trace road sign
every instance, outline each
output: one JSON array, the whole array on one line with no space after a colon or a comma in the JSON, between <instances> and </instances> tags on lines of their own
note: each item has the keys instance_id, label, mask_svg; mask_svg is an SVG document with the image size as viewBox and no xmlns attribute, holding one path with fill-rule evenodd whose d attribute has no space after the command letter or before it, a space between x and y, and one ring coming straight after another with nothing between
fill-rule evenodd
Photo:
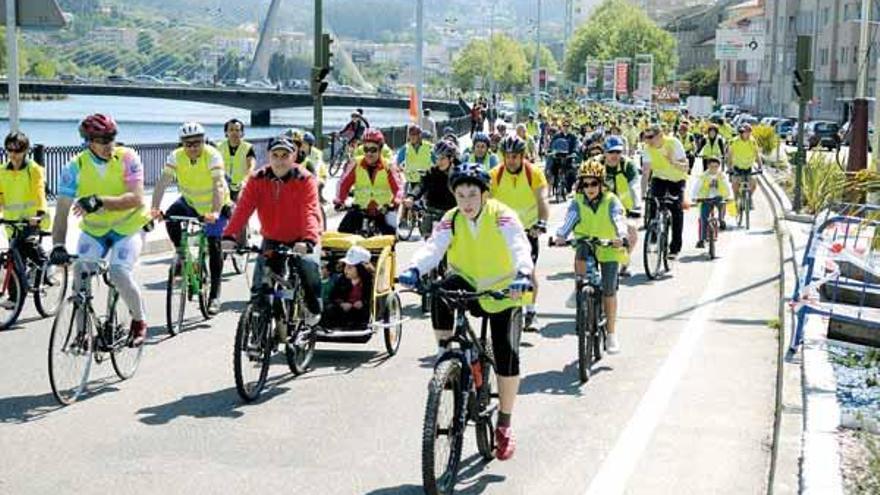
<instances>
[{"instance_id":1,"label":"road sign","mask_svg":"<svg viewBox=\"0 0 880 495\"><path fill-rule=\"evenodd\" d=\"M66 22L60 8L55 0L16 0L16 6L18 25L19 27L28 28L53 28L64 27ZM5 18L2 13L6 11L6 0L0 0L0 25L6 25Z\"/></svg>"},{"instance_id":2,"label":"road sign","mask_svg":"<svg viewBox=\"0 0 880 495\"><path fill-rule=\"evenodd\" d=\"M764 32L757 30L723 29L716 30L715 45L715 58L718 60L763 60L764 56L765 45Z\"/></svg>"}]
</instances>

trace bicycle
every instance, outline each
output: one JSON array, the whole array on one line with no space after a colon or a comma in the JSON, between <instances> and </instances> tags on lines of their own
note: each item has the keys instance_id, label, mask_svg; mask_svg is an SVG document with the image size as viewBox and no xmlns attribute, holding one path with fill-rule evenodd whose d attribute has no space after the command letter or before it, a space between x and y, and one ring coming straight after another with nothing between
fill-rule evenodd
<instances>
[{"instance_id":1,"label":"bicycle","mask_svg":"<svg viewBox=\"0 0 880 495\"><path fill-rule=\"evenodd\" d=\"M277 256L283 258L285 273L277 274L266 264L262 281L256 295L252 297L240 317L235 335L233 364L236 389L241 398L247 402L256 401L265 386L270 362L279 345L283 344L288 365L292 373L297 376L306 372L314 354L316 339L315 329L306 325L304 318L305 306L302 286L298 273L292 263L302 255L282 246L263 253L259 247L252 246L246 249L261 256L267 260Z\"/></svg>"},{"instance_id":2,"label":"bicycle","mask_svg":"<svg viewBox=\"0 0 880 495\"><path fill-rule=\"evenodd\" d=\"M455 321L453 336L440 342L447 349L435 364L433 375L429 384L423 427L422 444L422 473L424 490L429 494L447 494L453 492L461 459L464 434L469 421L474 422L478 451L484 460L494 459L495 442L494 434L499 406L497 387L494 383L495 363L487 333L488 319L483 317L480 335L476 335L467 318L467 303L487 296L497 299L505 298L507 291L481 291L447 290L431 283L427 289L423 287L418 291L427 290L446 301L454 309ZM452 402L452 413L441 418L441 413L445 400ZM514 312L513 321L522 321L521 312ZM449 445L444 449L438 442L444 437Z\"/></svg>"},{"instance_id":3,"label":"bicycle","mask_svg":"<svg viewBox=\"0 0 880 495\"><path fill-rule=\"evenodd\" d=\"M344 137L339 137L339 139L336 143L330 160L328 164L328 172L329 176L334 177L341 171L344 169L346 164L349 163L352 157L352 151L349 147L349 140ZM336 136L334 133L334 139Z\"/></svg>"},{"instance_id":4,"label":"bicycle","mask_svg":"<svg viewBox=\"0 0 880 495\"><path fill-rule=\"evenodd\" d=\"M607 318L604 307L601 274L598 261L595 254L598 247L613 247L613 241L590 237L586 238L571 240L562 245L557 245L550 239L549 246L576 246L585 245L589 246L587 262L587 276L577 276L575 280L576 306L576 331L578 338L578 375L581 383L586 383L591 375L592 366L601 359L606 348L607 328ZM628 244L624 238L624 247Z\"/></svg>"},{"instance_id":5,"label":"bicycle","mask_svg":"<svg viewBox=\"0 0 880 495\"><path fill-rule=\"evenodd\" d=\"M383 235L382 231L378 228L377 217L385 215L385 207L378 208L378 215L368 215L367 210L353 204L346 207L342 207L340 211L360 211L362 214L362 221L361 226L355 234L368 238Z\"/></svg>"},{"instance_id":6,"label":"bicycle","mask_svg":"<svg viewBox=\"0 0 880 495\"><path fill-rule=\"evenodd\" d=\"M417 227L421 225L425 214L425 207L421 201L415 201L412 207L408 208L404 206L401 207L403 213L398 223L398 238L403 241L407 241L411 239L413 233Z\"/></svg>"},{"instance_id":7,"label":"bicycle","mask_svg":"<svg viewBox=\"0 0 880 495\"><path fill-rule=\"evenodd\" d=\"M750 212L752 205L752 194L750 186L751 177L762 173L762 169L749 169L748 171L740 170L730 170L731 177L737 177L739 180L739 190L736 195L737 219L737 226L742 227L744 223L746 231L750 228Z\"/></svg>"},{"instance_id":8,"label":"bicycle","mask_svg":"<svg viewBox=\"0 0 880 495\"><path fill-rule=\"evenodd\" d=\"M169 334L173 336L178 334L182 331L185 312L187 302L192 300L193 295L197 295L200 312L205 319L210 319L212 315L208 311L210 285L208 281L207 254L207 238L204 232L204 223L197 218L178 216L170 216L167 220L181 223L181 240L180 245L169 269L166 288L166 324ZM197 255L193 256L193 246L196 250Z\"/></svg>"},{"instance_id":9,"label":"bicycle","mask_svg":"<svg viewBox=\"0 0 880 495\"><path fill-rule=\"evenodd\" d=\"M238 250L229 250L223 252L224 262L228 259L231 260L233 269L236 274L242 274L246 272L248 264L250 263L251 252L240 253ZM244 237L243 244L248 245L252 236L250 225L246 225L244 229Z\"/></svg>"},{"instance_id":10,"label":"bicycle","mask_svg":"<svg viewBox=\"0 0 880 495\"><path fill-rule=\"evenodd\" d=\"M656 198L650 191L645 198L646 212L646 229L643 247L643 261L645 272L649 279L654 280L670 270L669 257L669 245L671 232L672 218L671 207L681 199L668 193L662 198Z\"/></svg>"},{"instance_id":11,"label":"bicycle","mask_svg":"<svg viewBox=\"0 0 880 495\"><path fill-rule=\"evenodd\" d=\"M717 258L717 245L720 228L720 221L718 217L717 210L718 206L723 207L727 202L719 198L714 198L710 199L698 199L697 204L705 203L709 204L709 216L704 226L702 220L698 220L701 234L705 227L706 233L705 239L707 246L707 252L710 260Z\"/></svg>"},{"instance_id":12,"label":"bicycle","mask_svg":"<svg viewBox=\"0 0 880 495\"><path fill-rule=\"evenodd\" d=\"M0 225L7 225L12 230L8 248L0 253L0 302L0 331L9 328L17 321L29 293L33 294L36 309L42 317L50 317L55 315L66 292L68 280L66 271L48 263L48 259L39 264L29 257L22 256L22 250L29 237L36 235L37 241L52 234L33 227L28 220L8 220L2 219Z\"/></svg>"},{"instance_id":13,"label":"bicycle","mask_svg":"<svg viewBox=\"0 0 880 495\"><path fill-rule=\"evenodd\" d=\"M119 293L108 278L109 263L102 259L87 259L72 255L69 260L85 264L80 275L81 287L63 302L54 320L50 337L48 359L50 383L54 397L63 405L69 405L76 401L86 388L92 363L101 364L108 353L115 373L122 381L131 378L139 366L144 346L131 347L130 315L119 303ZM93 306L92 278L100 276L108 288L106 312L102 317L98 315Z\"/></svg>"}]
</instances>

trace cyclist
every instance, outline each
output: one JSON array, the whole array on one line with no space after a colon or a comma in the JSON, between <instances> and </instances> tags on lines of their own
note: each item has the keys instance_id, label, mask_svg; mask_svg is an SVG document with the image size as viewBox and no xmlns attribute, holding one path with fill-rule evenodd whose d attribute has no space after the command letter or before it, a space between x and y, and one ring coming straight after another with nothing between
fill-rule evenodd
<instances>
[{"instance_id":1,"label":"cyclist","mask_svg":"<svg viewBox=\"0 0 880 495\"><path fill-rule=\"evenodd\" d=\"M325 201L323 197L323 189L328 176L328 171L327 166L323 159L323 151L316 147L316 138L312 133L307 131L302 134L302 141L298 156L297 161L303 164L317 179L319 200L323 204Z\"/></svg>"},{"instance_id":2,"label":"cyclist","mask_svg":"<svg viewBox=\"0 0 880 495\"><path fill-rule=\"evenodd\" d=\"M546 231L547 220L549 216L549 207L546 196L547 180L542 170L525 160L524 155L526 148L525 141L514 135L506 137L501 146L504 156L503 162L490 171L491 180L490 185L492 197L516 211L522 224L526 228L531 248L531 257L535 264L539 254L539 235ZM533 301L526 306L525 321L525 328L535 332L539 327L536 315L536 306ZM533 272L532 284L534 288L534 296L536 302L538 286Z\"/></svg>"},{"instance_id":3,"label":"cyclist","mask_svg":"<svg viewBox=\"0 0 880 495\"><path fill-rule=\"evenodd\" d=\"M433 165L426 174L422 177L421 182L411 189L404 200L404 205L410 209L415 202L424 197L426 210L420 230L423 239L427 238L432 232L434 224L449 210L455 207L455 198L449 188L449 173L451 169L459 164L459 156L458 147L450 141L442 140L434 144L433 157Z\"/></svg>"},{"instance_id":4,"label":"cyclist","mask_svg":"<svg viewBox=\"0 0 880 495\"><path fill-rule=\"evenodd\" d=\"M432 163L431 146L422 141L422 130L419 126L411 125L408 130L408 142L398 151L396 159L397 166L401 169L405 180L404 194L407 194L420 184L422 178L431 167ZM406 218L406 212L411 206L404 203L398 218Z\"/></svg>"},{"instance_id":5,"label":"cyclist","mask_svg":"<svg viewBox=\"0 0 880 495\"><path fill-rule=\"evenodd\" d=\"M596 275L595 270L599 269L601 274L603 301L607 322L607 339L606 344L608 352L614 354L620 351L616 330L616 321L618 278L619 267L627 262L628 255L624 243L627 233L627 226L625 218L625 209L617 196L605 188L606 168L598 159L590 159L578 168L575 198L570 201L563 226L556 233L555 245L564 245L567 237L573 232L576 238L594 238L613 241L613 247L597 247L595 255L600 267L587 265L589 246L579 246L575 258L575 271L577 276L582 277L587 276L592 278ZM570 308L576 307L576 293L572 292L565 305Z\"/></svg>"},{"instance_id":6,"label":"cyclist","mask_svg":"<svg viewBox=\"0 0 880 495\"><path fill-rule=\"evenodd\" d=\"M694 135L689 130L689 124L685 119L679 123L676 138L682 143L687 157L688 165L688 175L692 171L695 160L695 153L696 145Z\"/></svg>"},{"instance_id":7,"label":"cyclist","mask_svg":"<svg viewBox=\"0 0 880 495\"><path fill-rule=\"evenodd\" d=\"M489 318L492 344L499 389L500 409L496 431L496 457L503 461L511 458L515 450L515 440L511 426L511 418L519 386L520 361L518 352L520 340L517 309L521 304L518 300L525 291L529 290L534 265L529 255L530 249L524 230L515 212L497 200L490 199L488 194L490 177L478 164L470 163L457 166L451 174L449 184L458 206L446 213L429 240L414 254L409 266L398 279L405 286L417 286L421 273L427 273L438 265L445 254L451 275L442 282L442 287L448 290L471 290L510 289L509 297L501 300L483 298L469 308L473 316ZM454 322L451 308L440 298L433 298L432 322L438 341L451 336ZM438 357L446 350L440 347Z\"/></svg>"},{"instance_id":8,"label":"cyclist","mask_svg":"<svg viewBox=\"0 0 880 495\"><path fill-rule=\"evenodd\" d=\"M341 210L348 195L353 189L354 203L358 208L348 211L339 225L339 232L358 233L361 229L364 215L372 217L380 231L386 235L394 235L397 228L396 210L401 201L403 193L398 172L394 164L384 159L380 153L385 144L384 136L380 130L370 128L364 134L364 157L356 161L341 179L337 196L333 203L337 210Z\"/></svg>"},{"instance_id":9,"label":"cyclist","mask_svg":"<svg viewBox=\"0 0 880 495\"><path fill-rule=\"evenodd\" d=\"M720 227L724 229L725 202L732 198L731 193L732 189L727 177L721 170L720 158L715 157L709 157L702 160L707 170L693 183L691 197L694 201L701 200L700 211L700 233L696 248L703 248L708 230L708 219L711 208L717 208Z\"/></svg>"},{"instance_id":10,"label":"cyclist","mask_svg":"<svg viewBox=\"0 0 880 495\"><path fill-rule=\"evenodd\" d=\"M537 163L538 157L537 146L534 140L528 136L526 125L521 123L515 127L515 134L526 143L526 158L533 163Z\"/></svg>"},{"instance_id":11,"label":"cyclist","mask_svg":"<svg viewBox=\"0 0 880 495\"><path fill-rule=\"evenodd\" d=\"M363 134L368 127L364 120L361 112L355 111L350 114L350 120L338 133L339 135L348 140L360 140Z\"/></svg>"},{"instance_id":12,"label":"cyclist","mask_svg":"<svg viewBox=\"0 0 880 495\"><path fill-rule=\"evenodd\" d=\"M699 156L702 158L705 170L705 161L709 158L717 158L719 161L723 159L726 153L726 144L724 140L719 134L718 126L713 123L707 126L706 137L699 152Z\"/></svg>"},{"instance_id":13,"label":"cyclist","mask_svg":"<svg viewBox=\"0 0 880 495\"><path fill-rule=\"evenodd\" d=\"M319 270L321 217L316 178L301 164L296 163L297 145L284 135L270 140L268 147L270 163L255 173L245 186L237 206L223 233L224 244L231 249L235 233L246 224L255 210L259 218L263 240L261 246L262 251L269 251L283 245L292 248L303 256L295 259L295 266L302 281L307 311L306 322L311 327L319 322L321 314L321 280ZM267 260L260 255L255 264L252 291L256 292L262 285L264 264L268 262L271 270L281 274L284 268L279 264L280 258Z\"/></svg>"},{"instance_id":14,"label":"cyclist","mask_svg":"<svg viewBox=\"0 0 880 495\"><path fill-rule=\"evenodd\" d=\"M179 129L180 147L170 153L152 197L152 214L154 218L177 216L203 219L206 224L205 233L208 239L209 269L211 279L208 312L213 315L219 312L219 299L222 280L223 256L221 248L221 235L230 214L230 192L225 180L223 158L219 151L206 143L206 132L202 125L194 122L186 122ZM173 180L177 181L181 195L163 214L159 208L166 188ZM175 249L181 249L182 229L180 221L168 221L165 227Z\"/></svg>"},{"instance_id":15,"label":"cyclist","mask_svg":"<svg viewBox=\"0 0 880 495\"><path fill-rule=\"evenodd\" d=\"M472 149L469 149L463 162L467 163L471 162L478 163L482 166L484 171L488 171L498 165L498 156L490 151L491 143L489 135L481 131L474 133L472 140Z\"/></svg>"},{"instance_id":16,"label":"cyclist","mask_svg":"<svg viewBox=\"0 0 880 495\"><path fill-rule=\"evenodd\" d=\"M534 112L530 112L526 124L525 123L528 138L532 139L537 141L540 136L540 127L538 123Z\"/></svg>"},{"instance_id":17,"label":"cyclist","mask_svg":"<svg viewBox=\"0 0 880 495\"><path fill-rule=\"evenodd\" d=\"M242 121L238 119L230 119L224 125L224 131L226 139L220 141L216 147L222 153L227 183L229 187L232 201L236 201L245 181L256 166L256 156L252 144L242 139L245 127Z\"/></svg>"},{"instance_id":18,"label":"cyclist","mask_svg":"<svg viewBox=\"0 0 880 495\"><path fill-rule=\"evenodd\" d=\"M635 216L634 211L639 197L640 181L638 170L632 160L623 156L623 151L625 147L624 141L619 136L613 135L606 138L603 146L604 154L600 159L606 169L605 179L605 188L616 195L621 202L628 216ZM628 250L631 254L637 242L637 228L635 224L627 221L627 230ZM626 277L630 275L627 264L623 264L620 268L620 275Z\"/></svg>"},{"instance_id":19,"label":"cyclist","mask_svg":"<svg viewBox=\"0 0 880 495\"><path fill-rule=\"evenodd\" d=\"M140 346L146 338L145 308L141 290L134 278L133 271L144 243L145 231L152 226L144 201L144 169L137 153L132 149L116 145L117 124L112 117L101 114L88 115L80 124L79 131L88 148L75 156L62 170L52 236L54 244L49 260L54 264L65 264L70 261L65 245L70 208L81 220L80 226L81 232L77 248L78 255L87 258L103 258L110 254L109 278L127 306L132 319L130 326L131 346ZM80 290L82 282L81 272L93 269L86 263L76 263L74 267L74 290Z\"/></svg>"},{"instance_id":20,"label":"cyclist","mask_svg":"<svg viewBox=\"0 0 880 495\"><path fill-rule=\"evenodd\" d=\"M744 124L738 127L739 136L733 139L730 143L727 150L727 162L730 166L730 172L732 175L732 183L734 196L738 194L744 177L748 177L748 182L750 191L753 195L757 185L755 178L749 175L755 166L762 168L763 164L759 148L756 141L751 135L752 127L748 124ZM754 203L749 205L750 209L754 209Z\"/></svg>"},{"instance_id":21,"label":"cyclist","mask_svg":"<svg viewBox=\"0 0 880 495\"><path fill-rule=\"evenodd\" d=\"M42 265L46 259L46 254L41 245L36 230L48 230L52 224L48 212L45 185L45 172L43 167L33 160L26 157L30 147L29 137L22 132L14 132L7 135L4 141L4 145L8 159L6 163L0 164L0 204L2 208L4 220L13 221L27 220L31 228L25 232L24 242L18 243L15 247L18 254L13 256L17 271L23 277L26 273L26 267L23 262L28 259L38 265ZM0 303L4 309L15 309L17 294L10 293L8 299ZM10 226L6 231L10 242L12 240L13 230Z\"/></svg>"},{"instance_id":22,"label":"cyclist","mask_svg":"<svg viewBox=\"0 0 880 495\"><path fill-rule=\"evenodd\" d=\"M682 144L679 140L671 136L664 136L660 124L652 124L644 131L645 149L642 157L643 177L650 177L650 186L652 195L656 198L661 198L668 193L679 198L671 207L672 229L672 238L669 248L669 259L675 259L682 247L683 212L682 203L684 199L683 195L687 177L688 165L687 156ZM645 211L649 217L657 212Z\"/></svg>"}]
</instances>

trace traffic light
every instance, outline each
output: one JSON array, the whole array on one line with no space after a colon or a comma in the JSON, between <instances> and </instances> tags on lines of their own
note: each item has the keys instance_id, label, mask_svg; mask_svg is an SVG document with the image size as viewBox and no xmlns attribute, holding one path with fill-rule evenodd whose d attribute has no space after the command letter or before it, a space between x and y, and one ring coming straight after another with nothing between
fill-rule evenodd
<instances>
[{"instance_id":1,"label":"traffic light","mask_svg":"<svg viewBox=\"0 0 880 495\"><path fill-rule=\"evenodd\" d=\"M329 84L326 80L332 69L330 62L332 55L330 46L333 41L329 34L324 33L321 39L321 60L317 61L316 66L312 68L312 77L311 92L314 97L323 94L326 90Z\"/></svg>"},{"instance_id":2,"label":"traffic light","mask_svg":"<svg viewBox=\"0 0 880 495\"><path fill-rule=\"evenodd\" d=\"M793 89L798 98L803 101L810 101L813 97L813 71L806 69L798 69L794 71L794 76Z\"/></svg>"}]
</instances>

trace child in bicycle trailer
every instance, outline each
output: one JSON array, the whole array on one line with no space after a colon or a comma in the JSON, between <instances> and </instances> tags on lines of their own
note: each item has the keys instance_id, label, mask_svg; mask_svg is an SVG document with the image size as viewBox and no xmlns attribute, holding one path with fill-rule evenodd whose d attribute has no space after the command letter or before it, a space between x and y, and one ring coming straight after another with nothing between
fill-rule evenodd
<instances>
[{"instance_id":1,"label":"child in bicycle trailer","mask_svg":"<svg viewBox=\"0 0 880 495\"><path fill-rule=\"evenodd\" d=\"M725 203L732 198L731 194L732 188L727 176L721 170L721 165L719 157L704 157L703 163L706 171L693 182L691 197L694 202L701 201L700 208L700 235L696 247L703 248L707 236L709 215L712 208L716 207L721 231L727 228L724 220L725 210Z\"/></svg>"},{"instance_id":2,"label":"child in bicycle trailer","mask_svg":"<svg viewBox=\"0 0 880 495\"><path fill-rule=\"evenodd\" d=\"M414 255L410 265L397 279L403 286L417 287L422 273L427 273L438 265L443 257L447 256L450 275L440 285L445 289L474 291L510 289L508 295L500 301L486 296L468 306L472 316L488 318L498 381L500 405L498 425L495 431L496 445L496 458L507 461L515 452L515 441L511 427L511 416L519 386L520 365L518 351L522 327L521 296L531 288L531 274L534 269L529 241L515 211L496 200L489 198L489 175L478 163L468 163L457 166L451 174L449 184L456 199L457 207L447 212L430 237ZM441 297L434 297L431 314L433 326L439 343L451 336L454 323L453 311ZM442 356L446 349L441 346L438 356Z\"/></svg>"},{"instance_id":3,"label":"child in bicycle trailer","mask_svg":"<svg viewBox=\"0 0 880 495\"><path fill-rule=\"evenodd\" d=\"M333 279L332 285L321 323L322 327L332 329L363 329L369 321L374 269L371 263L371 254L366 248L359 246L352 246L341 261L343 276Z\"/></svg>"},{"instance_id":4,"label":"child in bicycle trailer","mask_svg":"<svg viewBox=\"0 0 880 495\"><path fill-rule=\"evenodd\" d=\"M624 208L620 200L604 187L605 166L597 160L589 160L581 165L578 170L575 198L570 202L563 226L557 231L555 243L559 245L565 244L565 239L573 232L576 238L595 238L613 241L613 247L596 247L595 258L600 267L592 266L587 263L590 245L579 245L575 256L575 274L580 277L596 277L598 269L601 274L604 307L607 318L607 351L612 354L621 352L616 332L616 315L619 266L627 262L628 256L623 240L627 235L627 227ZM573 292L566 302L567 307L572 308L576 307L576 293Z\"/></svg>"}]
</instances>

